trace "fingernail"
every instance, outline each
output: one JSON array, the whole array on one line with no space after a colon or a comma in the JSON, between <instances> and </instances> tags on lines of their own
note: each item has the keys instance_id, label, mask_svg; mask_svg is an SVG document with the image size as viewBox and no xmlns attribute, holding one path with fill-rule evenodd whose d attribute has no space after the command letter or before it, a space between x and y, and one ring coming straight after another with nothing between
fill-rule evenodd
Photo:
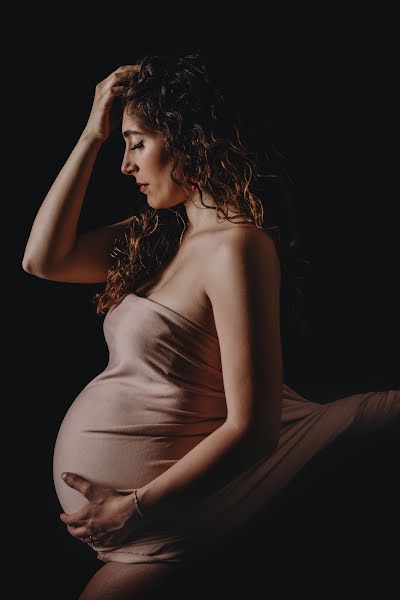
<instances>
[{"instance_id":1,"label":"fingernail","mask_svg":"<svg viewBox=\"0 0 400 600\"><path fill-rule=\"evenodd\" d=\"M62 479L66 480L65 479L67 478L68 473L64 472L61 474Z\"/></svg>"}]
</instances>

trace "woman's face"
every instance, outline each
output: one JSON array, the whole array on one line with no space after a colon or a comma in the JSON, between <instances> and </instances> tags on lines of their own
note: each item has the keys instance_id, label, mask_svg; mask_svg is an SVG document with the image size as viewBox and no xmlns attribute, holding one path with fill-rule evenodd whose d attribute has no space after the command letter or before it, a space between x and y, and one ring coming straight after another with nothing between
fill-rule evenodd
<instances>
[{"instance_id":1,"label":"woman's face","mask_svg":"<svg viewBox=\"0 0 400 600\"><path fill-rule=\"evenodd\" d=\"M188 197L186 192L171 180L170 174L173 164L166 156L164 140L162 133L144 133L133 117L127 115L124 109L122 121L122 134L126 145L121 170L123 174L135 176L136 182L148 184L143 190L150 206L157 209L168 208L187 201ZM175 178L178 179L178 175L174 174Z\"/></svg>"}]
</instances>

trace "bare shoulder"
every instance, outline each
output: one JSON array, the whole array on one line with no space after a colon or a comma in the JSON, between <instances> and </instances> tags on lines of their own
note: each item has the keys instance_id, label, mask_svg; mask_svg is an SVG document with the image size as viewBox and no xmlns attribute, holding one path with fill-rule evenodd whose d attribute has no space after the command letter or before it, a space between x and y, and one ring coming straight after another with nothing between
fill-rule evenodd
<instances>
[{"instance_id":1,"label":"bare shoulder","mask_svg":"<svg viewBox=\"0 0 400 600\"><path fill-rule=\"evenodd\" d=\"M274 242L268 233L255 227L233 227L221 232L213 247L208 251L205 281L205 292L211 304L220 350L228 413L227 421L240 431L251 431L255 443L260 439L263 447L275 448L279 439L283 374L282 353L280 330L280 265Z\"/></svg>"},{"instance_id":2,"label":"bare shoulder","mask_svg":"<svg viewBox=\"0 0 400 600\"><path fill-rule=\"evenodd\" d=\"M252 224L246 225L233 225L229 227L221 227L221 229L215 228L202 235L199 243L208 248L211 253L215 252L218 248L240 248L247 244L251 244L263 248L273 254L277 255L275 244L271 236L267 231Z\"/></svg>"},{"instance_id":3,"label":"bare shoulder","mask_svg":"<svg viewBox=\"0 0 400 600\"><path fill-rule=\"evenodd\" d=\"M253 225L247 226L233 226L215 235L213 239L203 245L207 249L206 274L211 278L218 277L218 270L224 269L225 276L227 268L236 271L241 267L252 271L254 282L263 277L263 273L268 272L270 278L275 276L279 289L281 284L281 271L279 258L275 243L268 232Z\"/></svg>"},{"instance_id":4,"label":"bare shoulder","mask_svg":"<svg viewBox=\"0 0 400 600\"><path fill-rule=\"evenodd\" d=\"M267 231L251 224L247 225L236 225L221 231L220 235L216 235L215 238L216 246L220 248L241 250L250 245L255 248L259 248L260 251L268 251L273 254L277 254L274 241Z\"/></svg>"}]
</instances>

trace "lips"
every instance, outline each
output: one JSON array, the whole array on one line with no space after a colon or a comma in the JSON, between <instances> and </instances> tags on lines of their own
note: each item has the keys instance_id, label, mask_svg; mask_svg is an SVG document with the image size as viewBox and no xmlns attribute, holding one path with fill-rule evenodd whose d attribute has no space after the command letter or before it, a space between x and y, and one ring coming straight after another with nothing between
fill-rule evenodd
<instances>
[{"instance_id":1,"label":"lips","mask_svg":"<svg viewBox=\"0 0 400 600\"><path fill-rule=\"evenodd\" d=\"M140 185L140 192L145 192L143 191L147 190L147 188L149 184L144 184Z\"/></svg>"}]
</instances>

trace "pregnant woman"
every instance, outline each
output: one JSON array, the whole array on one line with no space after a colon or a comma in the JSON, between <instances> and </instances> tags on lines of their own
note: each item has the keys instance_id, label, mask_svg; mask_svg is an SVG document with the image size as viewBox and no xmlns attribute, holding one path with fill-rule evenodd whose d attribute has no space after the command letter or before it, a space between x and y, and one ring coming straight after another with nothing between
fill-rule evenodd
<instances>
[{"instance_id":1,"label":"pregnant woman","mask_svg":"<svg viewBox=\"0 0 400 600\"><path fill-rule=\"evenodd\" d=\"M264 174L262 158L245 144L240 127L196 54L180 58L147 56L136 64L119 67L96 86L93 107L80 139L51 187L36 216L25 251L23 268L32 275L55 281L106 284L95 298L99 315L106 313L103 325L110 358L105 369L86 385L71 405L61 425L54 447L54 486L63 511L60 517L70 534L90 546L104 564L90 580L79 599L98 600L147 597L185 559L249 520L318 453L345 431L370 431L394 422L400 414L400 390L374 391L347 396L324 404L309 401L284 384L280 324L283 292L296 305L293 238L273 204L274 188L283 176L269 149ZM119 125L126 145L121 170L140 187L142 206L124 221L78 235L76 227L98 150Z\"/></svg>"}]
</instances>

